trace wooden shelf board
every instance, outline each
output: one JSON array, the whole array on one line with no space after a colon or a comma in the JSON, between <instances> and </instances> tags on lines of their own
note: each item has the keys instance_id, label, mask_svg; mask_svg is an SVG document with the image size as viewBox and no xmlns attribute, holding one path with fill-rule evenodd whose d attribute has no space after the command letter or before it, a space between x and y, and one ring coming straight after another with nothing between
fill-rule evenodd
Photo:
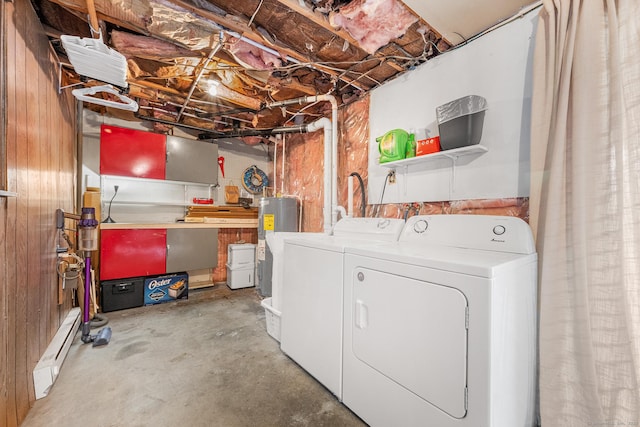
<instances>
[{"instance_id":1,"label":"wooden shelf board","mask_svg":"<svg viewBox=\"0 0 640 427\"><path fill-rule=\"evenodd\" d=\"M215 285L211 280L207 281L189 282L189 289L196 290L194 289L199 289L216 286Z\"/></svg>"}]
</instances>

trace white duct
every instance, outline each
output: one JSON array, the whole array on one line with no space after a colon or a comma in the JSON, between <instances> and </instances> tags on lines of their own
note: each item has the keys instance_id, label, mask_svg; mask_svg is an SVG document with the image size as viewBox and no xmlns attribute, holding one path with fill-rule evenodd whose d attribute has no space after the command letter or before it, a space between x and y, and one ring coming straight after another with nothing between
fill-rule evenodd
<instances>
[{"instance_id":1,"label":"white duct","mask_svg":"<svg viewBox=\"0 0 640 427\"><path fill-rule=\"evenodd\" d=\"M273 169L273 177L274 197L277 189L277 159L278 143L277 139L273 138L274 148Z\"/></svg>"},{"instance_id":2,"label":"white duct","mask_svg":"<svg viewBox=\"0 0 640 427\"><path fill-rule=\"evenodd\" d=\"M346 210L341 206L338 205L337 190L337 174L338 161L337 157L338 147L338 136L337 117L338 113L336 98L330 95L321 95L313 97L312 95L310 102L319 102L323 101L330 102L332 107L331 116L331 122L332 126L331 131L331 185L331 225L332 227L337 223L338 213L339 211L342 217L347 217ZM325 166L325 175L326 171L327 166Z\"/></svg>"},{"instance_id":3,"label":"white duct","mask_svg":"<svg viewBox=\"0 0 640 427\"><path fill-rule=\"evenodd\" d=\"M323 214L323 230L325 234L331 234L332 228L333 227L331 211L331 166L332 152L331 135L333 126L331 121L326 118L322 118L307 125L307 132L313 132L324 128L324 191Z\"/></svg>"},{"instance_id":4,"label":"white duct","mask_svg":"<svg viewBox=\"0 0 640 427\"><path fill-rule=\"evenodd\" d=\"M333 227L337 222L338 212L345 218L347 213L344 207L338 205L337 200L337 151L338 141L337 118L337 100L331 95L316 95L290 100L275 102L267 105L268 109L288 105L321 102L330 102L332 107L331 114L331 120L323 118L307 125L307 132L313 132L320 129L324 129L324 193L323 216L324 223L323 227L325 234L330 234Z\"/></svg>"}]
</instances>

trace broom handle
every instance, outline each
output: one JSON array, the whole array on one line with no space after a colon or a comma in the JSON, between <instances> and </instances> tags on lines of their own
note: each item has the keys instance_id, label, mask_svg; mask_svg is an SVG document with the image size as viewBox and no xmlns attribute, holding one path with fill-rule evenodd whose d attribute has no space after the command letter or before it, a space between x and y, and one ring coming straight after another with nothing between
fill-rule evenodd
<instances>
[{"instance_id":1,"label":"broom handle","mask_svg":"<svg viewBox=\"0 0 640 427\"><path fill-rule=\"evenodd\" d=\"M94 0L86 0L87 6L90 22L91 31L93 38L101 38L100 29L96 12L95 7Z\"/></svg>"},{"instance_id":2,"label":"broom handle","mask_svg":"<svg viewBox=\"0 0 640 427\"><path fill-rule=\"evenodd\" d=\"M89 311L90 309L90 303L91 281L91 260L90 256L85 256L85 272L84 295L84 299L83 322L85 323L89 322L91 318Z\"/></svg>"}]
</instances>

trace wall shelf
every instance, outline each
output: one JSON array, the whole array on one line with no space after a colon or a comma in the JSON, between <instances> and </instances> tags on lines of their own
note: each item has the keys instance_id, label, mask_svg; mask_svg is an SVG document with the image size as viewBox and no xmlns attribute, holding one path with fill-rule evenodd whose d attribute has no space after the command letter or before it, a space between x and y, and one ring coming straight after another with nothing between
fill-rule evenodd
<instances>
[{"instance_id":1,"label":"wall shelf","mask_svg":"<svg viewBox=\"0 0 640 427\"><path fill-rule=\"evenodd\" d=\"M179 202L168 202L146 201L120 201L114 200L112 204L115 205L142 205L165 206L171 206L190 207L213 206L213 204L199 204Z\"/></svg>"},{"instance_id":2,"label":"wall shelf","mask_svg":"<svg viewBox=\"0 0 640 427\"><path fill-rule=\"evenodd\" d=\"M210 184L145 178L127 177L111 175L102 175L100 179L101 185L101 199L103 216L109 213L110 200L113 208L111 212L113 220L129 222L148 221L150 216L159 222L171 222L178 218L184 217L187 207L204 205L192 203L194 198L207 199L212 199L214 189L216 184ZM116 184L119 189L114 198Z\"/></svg>"},{"instance_id":3,"label":"wall shelf","mask_svg":"<svg viewBox=\"0 0 640 427\"><path fill-rule=\"evenodd\" d=\"M409 166L415 166L424 169L431 167L438 161L445 159L449 160L451 163L445 167L451 168L449 187L450 194L455 189L456 168L459 159L464 158L464 164L470 161L475 157L479 156L487 152L488 148L482 145L477 144L449 150L442 151L430 154L379 164L379 166L391 169L402 173L404 176L403 182L404 184L403 188L404 194L407 194L407 176L409 173Z\"/></svg>"},{"instance_id":4,"label":"wall shelf","mask_svg":"<svg viewBox=\"0 0 640 427\"><path fill-rule=\"evenodd\" d=\"M426 164L430 162L445 159L449 159L455 162L459 158L465 156L477 156L485 153L489 150L485 146L477 144L458 148L410 158L389 162L379 164L379 166L392 169L397 169L419 164Z\"/></svg>"}]
</instances>

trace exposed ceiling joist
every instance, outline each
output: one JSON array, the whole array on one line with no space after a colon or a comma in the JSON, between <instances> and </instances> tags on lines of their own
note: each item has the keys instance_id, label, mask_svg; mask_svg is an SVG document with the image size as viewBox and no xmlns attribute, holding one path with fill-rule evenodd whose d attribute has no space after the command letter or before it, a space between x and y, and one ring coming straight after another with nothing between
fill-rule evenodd
<instances>
[{"instance_id":1,"label":"exposed ceiling joist","mask_svg":"<svg viewBox=\"0 0 640 427\"><path fill-rule=\"evenodd\" d=\"M350 34L343 30L334 28L329 22L327 18L321 14L315 12L308 7L302 5L300 1L296 0L276 0L280 3L310 20L321 27L332 32L337 36L351 44L357 46L357 42Z\"/></svg>"},{"instance_id":2,"label":"exposed ceiling joist","mask_svg":"<svg viewBox=\"0 0 640 427\"><path fill-rule=\"evenodd\" d=\"M62 34L90 36L88 15L92 1L102 29L104 42L127 58L129 95L139 100L142 108L138 116L160 120L165 128L173 123L222 133L229 128L274 128L290 121L299 113L307 122L326 112L321 104L309 107L291 106L276 110L265 110L263 106L278 101L320 94L334 94L340 103L348 102L447 50L451 46L442 38L440 30L431 27L427 12L420 18L399 0L57 0L32 0L59 56L65 59L65 52L57 38ZM218 95L212 99L200 82L205 80L218 81ZM64 77L71 83L97 84L68 70ZM222 30L224 34L220 49L211 54ZM429 0L443 7L446 0ZM199 62L211 55L205 65Z\"/></svg>"}]
</instances>

